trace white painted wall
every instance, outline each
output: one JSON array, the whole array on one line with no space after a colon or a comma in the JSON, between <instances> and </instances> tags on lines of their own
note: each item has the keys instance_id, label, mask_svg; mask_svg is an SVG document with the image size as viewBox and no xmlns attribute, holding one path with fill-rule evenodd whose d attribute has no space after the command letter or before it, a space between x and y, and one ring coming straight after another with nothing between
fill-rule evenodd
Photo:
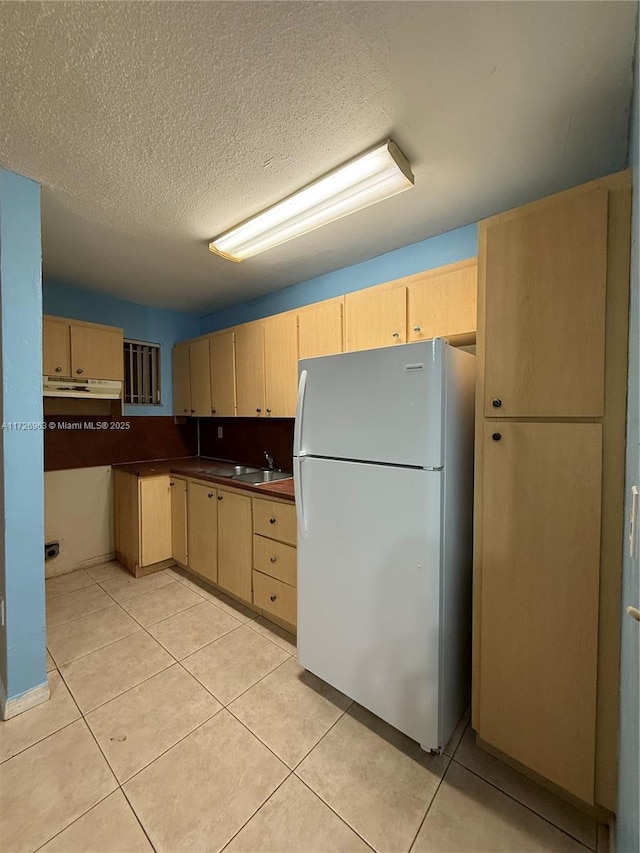
<instances>
[{"instance_id":1,"label":"white painted wall","mask_svg":"<svg viewBox=\"0 0 640 853\"><path fill-rule=\"evenodd\" d=\"M94 467L45 472L44 476L45 498L45 541L59 540L60 544L60 553L58 557L45 562L45 573L47 577L63 574L78 568L92 565L112 559L114 550L113 535L113 494L111 466Z\"/></svg>"}]
</instances>

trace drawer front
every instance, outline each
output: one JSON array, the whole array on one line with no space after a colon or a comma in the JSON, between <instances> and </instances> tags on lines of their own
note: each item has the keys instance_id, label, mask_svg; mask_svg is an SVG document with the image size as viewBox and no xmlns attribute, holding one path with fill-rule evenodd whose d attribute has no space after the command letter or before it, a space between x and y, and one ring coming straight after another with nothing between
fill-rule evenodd
<instances>
[{"instance_id":1,"label":"drawer front","mask_svg":"<svg viewBox=\"0 0 640 853\"><path fill-rule=\"evenodd\" d=\"M275 578L279 579L292 586L296 586L296 574L297 552L294 547L254 534L254 569Z\"/></svg>"},{"instance_id":2,"label":"drawer front","mask_svg":"<svg viewBox=\"0 0 640 853\"><path fill-rule=\"evenodd\" d=\"M254 511L254 532L273 539L292 545L296 545L296 515L295 506L265 500L253 499Z\"/></svg>"},{"instance_id":3,"label":"drawer front","mask_svg":"<svg viewBox=\"0 0 640 853\"><path fill-rule=\"evenodd\" d=\"M253 596L255 605L292 625L296 625L297 594L295 588L279 580L270 577L258 571L253 571Z\"/></svg>"}]
</instances>

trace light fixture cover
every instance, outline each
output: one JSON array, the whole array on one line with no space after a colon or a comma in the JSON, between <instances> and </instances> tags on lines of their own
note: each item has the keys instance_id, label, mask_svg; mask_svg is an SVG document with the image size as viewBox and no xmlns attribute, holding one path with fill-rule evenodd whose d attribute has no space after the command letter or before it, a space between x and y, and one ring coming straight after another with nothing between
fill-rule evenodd
<instances>
[{"instance_id":1,"label":"light fixture cover","mask_svg":"<svg viewBox=\"0 0 640 853\"><path fill-rule=\"evenodd\" d=\"M361 209L411 188L414 184L414 177L409 163L395 143L388 141L362 154L269 208L217 237L209 245L210 251L232 261L239 262Z\"/></svg>"}]
</instances>

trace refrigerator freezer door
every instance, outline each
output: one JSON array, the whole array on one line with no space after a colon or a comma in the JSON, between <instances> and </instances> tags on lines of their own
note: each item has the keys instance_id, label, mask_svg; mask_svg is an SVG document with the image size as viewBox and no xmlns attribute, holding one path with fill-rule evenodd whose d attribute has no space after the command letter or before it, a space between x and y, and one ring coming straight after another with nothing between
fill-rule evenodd
<instances>
[{"instance_id":1,"label":"refrigerator freezer door","mask_svg":"<svg viewBox=\"0 0 640 853\"><path fill-rule=\"evenodd\" d=\"M439 642L442 472L302 457L297 470L296 492L304 515L298 537L298 656L300 664L427 748L439 749Z\"/></svg>"},{"instance_id":2,"label":"refrigerator freezer door","mask_svg":"<svg viewBox=\"0 0 640 853\"><path fill-rule=\"evenodd\" d=\"M295 454L435 468L443 466L443 432L442 421L446 351L448 344L442 339L404 345L301 360L299 366L301 380L296 419L296 437Z\"/></svg>"}]
</instances>

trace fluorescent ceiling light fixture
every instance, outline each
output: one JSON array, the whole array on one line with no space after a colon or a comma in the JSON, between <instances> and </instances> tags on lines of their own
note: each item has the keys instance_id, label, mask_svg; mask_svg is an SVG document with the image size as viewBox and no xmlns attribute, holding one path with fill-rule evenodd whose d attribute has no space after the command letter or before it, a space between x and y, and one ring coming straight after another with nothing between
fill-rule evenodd
<instances>
[{"instance_id":1,"label":"fluorescent ceiling light fixture","mask_svg":"<svg viewBox=\"0 0 640 853\"><path fill-rule=\"evenodd\" d=\"M413 187L414 177L407 159L393 141L388 140L383 144L371 149L264 211L216 238L209 244L210 251L232 261L239 262L361 209Z\"/></svg>"}]
</instances>

